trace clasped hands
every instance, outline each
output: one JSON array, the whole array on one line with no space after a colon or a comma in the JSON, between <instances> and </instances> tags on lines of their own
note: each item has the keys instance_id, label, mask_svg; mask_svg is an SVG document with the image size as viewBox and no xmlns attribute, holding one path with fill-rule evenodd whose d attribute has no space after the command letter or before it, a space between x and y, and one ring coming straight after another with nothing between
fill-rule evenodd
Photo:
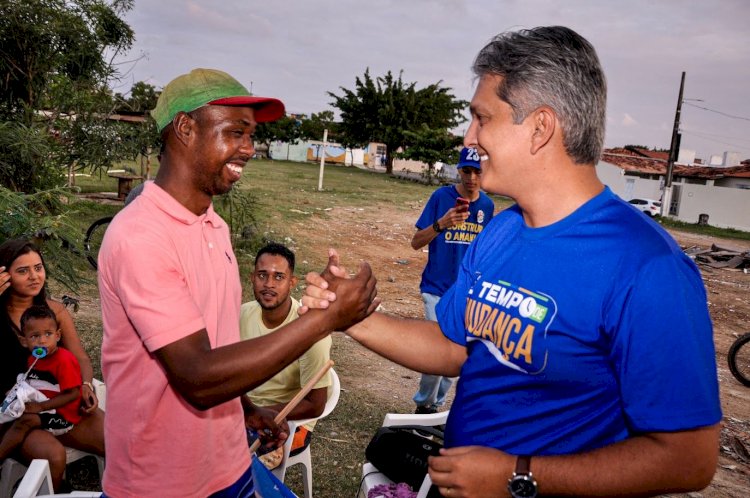
<instances>
[{"instance_id":1,"label":"clasped hands","mask_svg":"<svg viewBox=\"0 0 750 498\"><path fill-rule=\"evenodd\" d=\"M429 458L429 473L434 484L439 487L442 494L451 498L489 497L508 496L507 479L512 473L515 457L495 449L476 446L441 449L440 455ZM331 310L349 307L341 301L354 301L361 300L358 312L351 315L357 317L349 326L369 316L381 302L376 296L375 279L367 262L362 264L358 273L352 279L339 263L339 257L335 249L329 249L329 263L322 273L311 272L306 275L307 286L302 301L301 315L310 310ZM346 328L336 327L341 330ZM352 296L357 293L358 297Z\"/></svg>"},{"instance_id":2,"label":"clasped hands","mask_svg":"<svg viewBox=\"0 0 750 498\"><path fill-rule=\"evenodd\" d=\"M350 277L344 267L339 265L339 256L336 250L329 248L329 259L328 264L322 273L311 272L306 275L307 286L299 313L304 314L311 310L325 310L332 322L331 329L336 330L345 330L366 318L376 310L381 301L377 296L376 280L368 263L364 262L360 264L360 268L356 275Z\"/></svg>"}]
</instances>

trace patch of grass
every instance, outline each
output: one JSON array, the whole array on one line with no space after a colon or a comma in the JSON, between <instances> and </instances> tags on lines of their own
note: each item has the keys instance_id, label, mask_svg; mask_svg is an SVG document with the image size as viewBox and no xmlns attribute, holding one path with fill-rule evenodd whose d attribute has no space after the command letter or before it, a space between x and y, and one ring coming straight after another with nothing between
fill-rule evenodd
<instances>
[{"instance_id":1,"label":"patch of grass","mask_svg":"<svg viewBox=\"0 0 750 498\"><path fill-rule=\"evenodd\" d=\"M709 225L700 225L696 223L689 223L680 221L666 217L658 218L659 223L666 227L676 229L681 231L716 237L743 240L750 240L750 232L729 228L722 228Z\"/></svg>"}]
</instances>

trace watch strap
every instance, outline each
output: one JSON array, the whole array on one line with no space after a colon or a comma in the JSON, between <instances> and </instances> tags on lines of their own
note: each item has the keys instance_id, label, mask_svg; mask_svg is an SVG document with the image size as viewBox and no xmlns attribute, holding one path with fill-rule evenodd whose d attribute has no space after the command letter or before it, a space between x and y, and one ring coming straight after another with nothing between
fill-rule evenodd
<instances>
[{"instance_id":1,"label":"watch strap","mask_svg":"<svg viewBox=\"0 0 750 498\"><path fill-rule=\"evenodd\" d=\"M531 456L521 455L517 457L515 471L515 475L526 475L530 474L530 466Z\"/></svg>"},{"instance_id":2,"label":"watch strap","mask_svg":"<svg viewBox=\"0 0 750 498\"><path fill-rule=\"evenodd\" d=\"M437 221L435 221L432 226L433 230L437 233L440 233L444 231L444 229L440 227L439 222Z\"/></svg>"}]
</instances>

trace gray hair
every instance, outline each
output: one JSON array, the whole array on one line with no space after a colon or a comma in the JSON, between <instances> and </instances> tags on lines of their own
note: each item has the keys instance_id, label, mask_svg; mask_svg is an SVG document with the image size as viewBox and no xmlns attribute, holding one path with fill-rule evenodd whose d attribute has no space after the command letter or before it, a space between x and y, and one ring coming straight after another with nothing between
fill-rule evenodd
<instances>
[{"instance_id":1,"label":"gray hair","mask_svg":"<svg viewBox=\"0 0 750 498\"><path fill-rule=\"evenodd\" d=\"M561 123L564 145L568 154L577 164L595 164L600 158L604 140L606 113L606 80L594 48L588 41L569 28L558 26L550 26L499 34L478 53L472 68L476 76L499 75L503 78L496 91L499 98L512 106L514 123L519 124L533 111L543 105L551 106Z\"/></svg>"}]
</instances>

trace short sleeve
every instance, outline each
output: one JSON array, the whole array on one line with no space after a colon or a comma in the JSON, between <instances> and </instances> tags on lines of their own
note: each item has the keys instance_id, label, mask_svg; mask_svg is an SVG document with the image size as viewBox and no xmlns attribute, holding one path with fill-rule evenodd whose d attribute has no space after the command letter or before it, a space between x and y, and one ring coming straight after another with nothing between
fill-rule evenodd
<instances>
[{"instance_id":1,"label":"short sleeve","mask_svg":"<svg viewBox=\"0 0 750 498\"><path fill-rule=\"evenodd\" d=\"M430 197L415 225L418 230L422 230L432 225L439 218L437 211L439 190L436 190Z\"/></svg>"},{"instance_id":2,"label":"short sleeve","mask_svg":"<svg viewBox=\"0 0 750 498\"><path fill-rule=\"evenodd\" d=\"M60 388L60 392L66 391L66 390L80 387L82 383L81 371L79 363L75 356L70 352L66 350L59 350L58 353L63 353L64 355L61 359L60 367L56 373L56 377Z\"/></svg>"},{"instance_id":3,"label":"short sleeve","mask_svg":"<svg viewBox=\"0 0 750 498\"><path fill-rule=\"evenodd\" d=\"M436 307L437 320L443 334L450 340L462 346L466 346L466 338L464 322L464 318L466 307L466 297L476 277L470 266L476 254L477 238L475 242L470 245L459 267L456 281L441 297Z\"/></svg>"},{"instance_id":4,"label":"short sleeve","mask_svg":"<svg viewBox=\"0 0 750 498\"><path fill-rule=\"evenodd\" d=\"M614 296L604 318L611 343L611 360L619 381L625 414L634 432L674 431L715 424L721 420L712 326L707 307L705 290L697 268L683 255L670 254L654 257L641 267L630 284L623 286L619 295Z\"/></svg>"}]
</instances>

